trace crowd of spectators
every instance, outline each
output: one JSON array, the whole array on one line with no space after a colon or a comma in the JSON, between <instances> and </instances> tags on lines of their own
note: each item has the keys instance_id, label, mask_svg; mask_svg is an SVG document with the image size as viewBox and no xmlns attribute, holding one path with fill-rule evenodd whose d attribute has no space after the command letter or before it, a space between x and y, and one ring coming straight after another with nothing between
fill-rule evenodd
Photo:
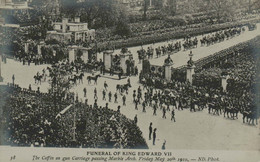
<instances>
[{"instance_id":1,"label":"crowd of spectators","mask_svg":"<svg viewBox=\"0 0 260 162\"><path fill-rule=\"evenodd\" d=\"M96 148L100 147L105 148L147 148L147 144L143 138L140 130L132 120L128 119L123 115L110 109L91 105L78 101L77 97L70 94L66 95L58 105L54 106L54 96L48 93L43 93L22 88L17 85L9 84L6 86L0 86L1 90L0 96L1 104L1 131L2 132L1 144L5 145L22 146L28 146L59 147L92 147ZM63 114L59 114L60 111L70 105L70 104L74 105ZM75 134L73 129L76 126Z\"/></svg>"}]
</instances>

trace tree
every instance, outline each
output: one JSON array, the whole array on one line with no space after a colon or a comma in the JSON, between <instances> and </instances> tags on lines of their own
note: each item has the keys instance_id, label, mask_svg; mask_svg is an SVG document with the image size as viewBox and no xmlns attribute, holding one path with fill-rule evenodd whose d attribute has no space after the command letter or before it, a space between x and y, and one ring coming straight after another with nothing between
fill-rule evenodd
<instances>
[{"instance_id":1,"label":"tree","mask_svg":"<svg viewBox=\"0 0 260 162\"><path fill-rule=\"evenodd\" d=\"M157 4L160 8L161 5L163 12L164 12L168 15L173 16L176 14L176 0L163 0L165 1L160 0L156 0L155 3L156 6Z\"/></svg>"},{"instance_id":2,"label":"tree","mask_svg":"<svg viewBox=\"0 0 260 162\"><path fill-rule=\"evenodd\" d=\"M226 19L232 17L233 17L234 11L234 7L236 6L233 6L231 1L227 0L206 0L207 4L207 8L208 12L212 12L216 14L217 21L220 22L224 20L222 19Z\"/></svg>"},{"instance_id":3,"label":"tree","mask_svg":"<svg viewBox=\"0 0 260 162\"><path fill-rule=\"evenodd\" d=\"M143 17L145 21L147 19L147 15L148 5L149 4L148 0L144 0L143 5Z\"/></svg>"},{"instance_id":4,"label":"tree","mask_svg":"<svg viewBox=\"0 0 260 162\"><path fill-rule=\"evenodd\" d=\"M128 23L122 20L120 20L117 24L115 30L115 34L119 35L123 37L124 36L129 36L131 33Z\"/></svg>"},{"instance_id":5,"label":"tree","mask_svg":"<svg viewBox=\"0 0 260 162\"><path fill-rule=\"evenodd\" d=\"M75 0L61 0L61 8L62 8L61 12L67 17L74 18L75 16L79 16L80 17L82 22L87 22L90 27L95 29L99 28L112 26L116 25L119 21L126 18L126 11L125 7L117 3L113 0L86 0L79 2Z\"/></svg>"}]
</instances>

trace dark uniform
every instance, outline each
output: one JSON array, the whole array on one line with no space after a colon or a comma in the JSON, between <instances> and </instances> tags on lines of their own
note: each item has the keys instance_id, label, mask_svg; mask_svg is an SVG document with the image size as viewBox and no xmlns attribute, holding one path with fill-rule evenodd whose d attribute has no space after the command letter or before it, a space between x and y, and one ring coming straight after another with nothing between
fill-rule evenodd
<instances>
[{"instance_id":1,"label":"dark uniform","mask_svg":"<svg viewBox=\"0 0 260 162\"><path fill-rule=\"evenodd\" d=\"M163 114L162 118L165 118L166 120L166 110L164 106L163 109Z\"/></svg>"},{"instance_id":2,"label":"dark uniform","mask_svg":"<svg viewBox=\"0 0 260 162\"><path fill-rule=\"evenodd\" d=\"M157 109L156 104L155 104L153 108L154 110L153 115L157 115L156 112Z\"/></svg>"},{"instance_id":3,"label":"dark uniform","mask_svg":"<svg viewBox=\"0 0 260 162\"><path fill-rule=\"evenodd\" d=\"M117 103L117 93L115 93L114 95L115 101L114 99L114 103Z\"/></svg>"},{"instance_id":4,"label":"dark uniform","mask_svg":"<svg viewBox=\"0 0 260 162\"><path fill-rule=\"evenodd\" d=\"M192 111L196 112L195 108L195 104L193 99L191 99L190 106L190 111L194 110Z\"/></svg>"},{"instance_id":5,"label":"dark uniform","mask_svg":"<svg viewBox=\"0 0 260 162\"><path fill-rule=\"evenodd\" d=\"M134 100L135 104L135 109L138 110L138 100L136 100L138 99Z\"/></svg>"},{"instance_id":6,"label":"dark uniform","mask_svg":"<svg viewBox=\"0 0 260 162\"><path fill-rule=\"evenodd\" d=\"M94 99L98 99L97 95L97 91L95 87L94 92Z\"/></svg>"},{"instance_id":7,"label":"dark uniform","mask_svg":"<svg viewBox=\"0 0 260 162\"><path fill-rule=\"evenodd\" d=\"M143 108L143 112L146 112L145 105L146 107L146 103L144 101L142 104Z\"/></svg>"},{"instance_id":8,"label":"dark uniform","mask_svg":"<svg viewBox=\"0 0 260 162\"><path fill-rule=\"evenodd\" d=\"M153 145L155 145L156 135L156 129L157 131L156 127L153 132Z\"/></svg>"},{"instance_id":9,"label":"dark uniform","mask_svg":"<svg viewBox=\"0 0 260 162\"><path fill-rule=\"evenodd\" d=\"M104 87L107 92L107 88L108 86L105 80L104 85Z\"/></svg>"},{"instance_id":10,"label":"dark uniform","mask_svg":"<svg viewBox=\"0 0 260 162\"><path fill-rule=\"evenodd\" d=\"M108 95L109 99L109 102L111 102L111 98L112 96L111 90Z\"/></svg>"},{"instance_id":11,"label":"dark uniform","mask_svg":"<svg viewBox=\"0 0 260 162\"><path fill-rule=\"evenodd\" d=\"M171 120L174 120L175 123L175 113L173 108L171 115L173 116L171 116Z\"/></svg>"},{"instance_id":12,"label":"dark uniform","mask_svg":"<svg viewBox=\"0 0 260 162\"><path fill-rule=\"evenodd\" d=\"M103 90L103 100L106 100L106 96L105 98L106 95L106 91L104 90Z\"/></svg>"},{"instance_id":13,"label":"dark uniform","mask_svg":"<svg viewBox=\"0 0 260 162\"><path fill-rule=\"evenodd\" d=\"M126 103L126 97L125 94L122 98L123 102L124 107L126 105L125 101Z\"/></svg>"},{"instance_id":14,"label":"dark uniform","mask_svg":"<svg viewBox=\"0 0 260 162\"><path fill-rule=\"evenodd\" d=\"M118 106L117 112L120 113L120 106Z\"/></svg>"},{"instance_id":15,"label":"dark uniform","mask_svg":"<svg viewBox=\"0 0 260 162\"><path fill-rule=\"evenodd\" d=\"M152 130L153 130L152 125L152 123L150 123L149 130L149 140L151 140Z\"/></svg>"},{"instance_id":16,"label":"dark uniform","mask_svg":"<svg viewBox=\"0 0 260 162\"><path fill-rule=\"evenodd\" d=\"M137 124L137 114L134 119L135 124Z\"/></svg>"},{"instance_id":17,"label":"dark uniform","mask_svg":"<svg viewBox=\"0 0 260 162\"><path fill-rule=\"evenodd\" d=\"M84 97L86 97L86 96L87 91L85 87L83 90L84 94Z\"/></svg>"}]
</instances>

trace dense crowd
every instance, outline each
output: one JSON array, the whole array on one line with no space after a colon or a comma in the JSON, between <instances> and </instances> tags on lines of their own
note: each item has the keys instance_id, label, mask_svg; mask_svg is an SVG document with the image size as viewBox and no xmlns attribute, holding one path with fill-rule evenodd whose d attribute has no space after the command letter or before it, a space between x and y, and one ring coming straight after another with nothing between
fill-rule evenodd
<instances>
[{"instance_id":1,"label":"dense crowd","mask_svg":"<svg viewBox=\"0 0 260 162\"><path fill-rule=\"evenodd\" d=\"M1 130L3 133L3 137L1 143L16 146L37 146L60 147L85 147L120 148L147 148L146 142L143 138L140 130L132 120L128 119L123 115L110 109L101 107L96 104L92 105L86 103L79 102L78 98L73 94L69 94L64 97L56 107L53 103L54 97L50 94L21 88L17 85L10 84L7 86L1 86L1 101L2 106L1 123ZM74 105L64 113L58 113L63 109L69 106L70 104ZM75 139L73 132L73 126L76 126L75 135Z\"/></svg>"}]
</instances>

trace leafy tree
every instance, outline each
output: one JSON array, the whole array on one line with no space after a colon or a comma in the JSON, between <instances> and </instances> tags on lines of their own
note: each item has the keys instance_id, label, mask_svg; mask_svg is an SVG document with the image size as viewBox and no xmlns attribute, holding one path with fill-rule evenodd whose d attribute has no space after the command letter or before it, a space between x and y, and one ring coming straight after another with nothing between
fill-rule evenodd
<instances>
[{"instance_id":1,"label":"leafy tree","mask_svg":"<svg viewBox=\"0 0 260 162\"><path fill-rule=\"evenodd\" d=\"M144 2L143 7L143 17L145 21L147 18L147 13L149 1L148 3L149 0L144 0L143 4Z\"/></svg>"},{"instance_id":2,"label":"leafy tree","mask_svg":"<svg viewBox=\"0 0 260 162\"><path fill-rule=\"evenodd\" d=\"M68 17L73 18L76 16L80 17L82 22L87 22L91 28L99 28L113 26L117 24L120 20L125 19L126 19L126 9L121 5L117 3L116 4L114 0L87 0L79 2L75 0L61 0L61 6L62 10L61 10L64 15Z\"/></svg>"},{"instance_id":3,"label":"leafy tree","mask_svg":"<svg viewBox=\"0 0 260 162\"><path fill-rule=\"evenodd\" d=\"M126 22L122 21L119 21L117 25L116 26L115 30L115 34L119 35L123 37L124 36L129 36L131 33L129 26Z\"/></svg>"},{"instance_id":4,"label":"leafy tree","mask_svg":"<svg viewBox=\"0 0 260 162\"><path fill-rule=\"evenodd\" d=\"M176 0L166 0L164 8L163 8L165 12L172 16L174 16L176 13Z\"/></svg>"},{"instance_id":5,"label":"leafy tree","mask_svg":"<svg viewBox=\"0 0 260 162\"><path fill-rule=\"evenodd\" d=\"M207 8L208 12L209 12L213 11L216 15L218 22L221 22L225 17L225 19L228 18L233 17L234 11L234 6L233 6L231 1L227 0L206 0L207 4Z\"/></svg>"}]
</instances>

